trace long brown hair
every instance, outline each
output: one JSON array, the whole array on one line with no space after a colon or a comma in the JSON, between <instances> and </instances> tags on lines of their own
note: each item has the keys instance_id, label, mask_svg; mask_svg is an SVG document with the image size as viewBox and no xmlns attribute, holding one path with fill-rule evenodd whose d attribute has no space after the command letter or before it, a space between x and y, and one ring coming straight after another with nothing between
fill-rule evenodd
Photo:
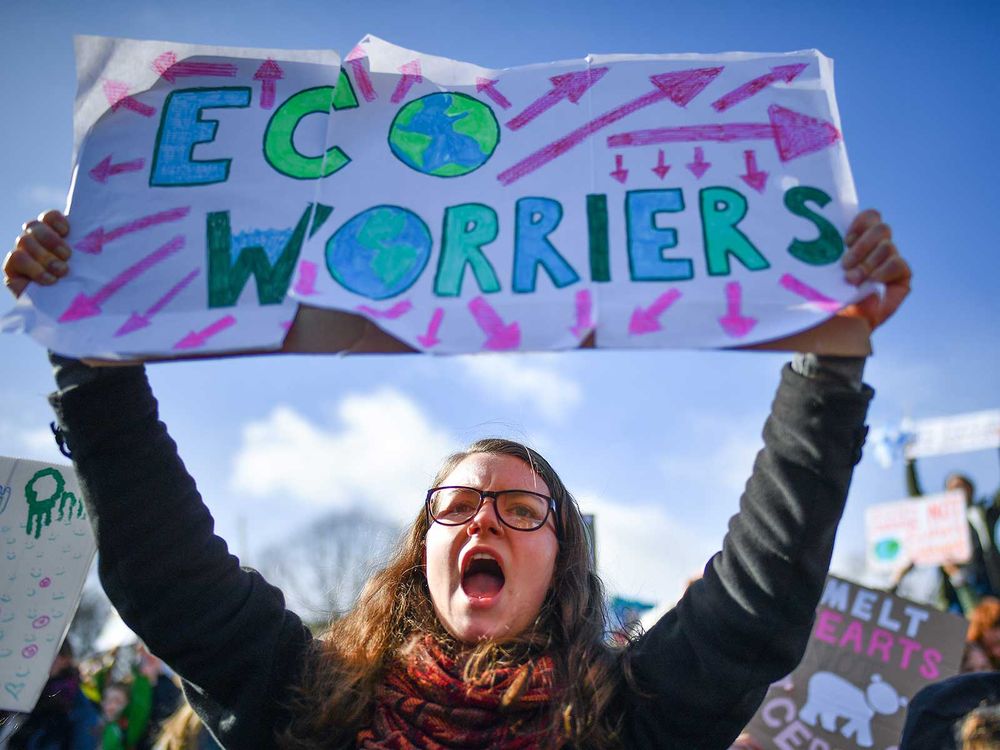
<instances>
[{"instance_id":1,"label":"long brown hair","mask_svg":"<svg viewBox=\"0 0 1000 750\"><path fill-rule=\"evenodd\" d=\"M578 748L614 747L620 744L617 737L621 714L618 704L624 684L620 650L608 645L603 587L594 570L585 526L577 504L548 462L533 449L506 439L488 437L447 458L433 481L437 486L464 458L477 453L514 456L528 464L544 480L557 504L560 530L559 547L550 591L532 627L512 643L483 642L471 647L466 664L466 679L479 677L498 664L545 652L554 658L558 688L552 707L553 732L559 745L568 743ZM423 567L424 540L430 524L422 507L390 563L368 581L351 613L333 622L316 644L293 696L291 725L280 737L283 747L293 750L354 746L355 735L371 721L374 691L388 667L415 634L432 633L451 651L463 650L444 630L433 611Z\"/></svg>"}]
</instances>

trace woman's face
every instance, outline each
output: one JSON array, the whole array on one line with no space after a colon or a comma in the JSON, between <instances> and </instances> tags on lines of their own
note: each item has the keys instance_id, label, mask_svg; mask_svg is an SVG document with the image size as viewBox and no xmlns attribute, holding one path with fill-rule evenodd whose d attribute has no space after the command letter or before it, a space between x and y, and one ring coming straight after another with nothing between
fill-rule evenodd
<instances>
[{"instance_id":1,"label":"woman's face","mask_svg":"<svg viewBox=\"0 0 1000 750\"><path fill-rule=\"evenodd\" d=\"M521 634L532 624L540 610L552 581L558 545L551 513L544 526L534 531L519 531L504 525L498 520L493 499L487 499L475 517L463 525L453 527L432 522L426 536L425 569L432 603L437 617L449 633L462 642L471 643L484 639L506 640ZM488 491L522 489L550 495L547 484L523 461L513 456L477 453L467 457L441 482L441 486L465 486Z\"/></svg>"},{"instance_id":2,"label":"woman's face","mask_svg":"<svg viewBox=\"0 0 1000 750\"><path fill-rule=\"evenodd\" d=\"M114 721L120 716L126 707L128 702L128 697L122 689L116 686L109 686L103 694L101 704L103 717L107 721Z\"/></svg>"}]
</instances>

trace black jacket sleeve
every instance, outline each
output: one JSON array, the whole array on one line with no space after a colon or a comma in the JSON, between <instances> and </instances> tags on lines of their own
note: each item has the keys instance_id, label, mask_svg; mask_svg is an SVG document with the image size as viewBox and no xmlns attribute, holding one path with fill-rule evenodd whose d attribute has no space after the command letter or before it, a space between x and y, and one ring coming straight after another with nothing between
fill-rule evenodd
<instances>
[{"instance_id":1,"label":"black jacket sleeve","mask_svg":"<svg viewBox=\"0 0 1000 750\"><path fill-rule=\"evenodd\" d=\"M683 748L687 750L727 748L758 707L769 684L791 671L803 655L831 557L836 528L843 510L853 467L859 461L866 432L863 423L872 391L865 386L861 391L797 374L787 365L764 432L764 443L741 501L740 512L732 518L721 551L709 562L703 578L691 586L677 606L633 645L626 659L641 694L631 700L625 715L625 746L631 748Z\"/></svg>"},{"instance_id":2,"label":"black jacket sleeve","mask_svg":"<svg viewBox=\"0 0 1000 750\"><path fill-rule=\"evenodd\" d=\"M224 746L241 749L273 747L274 730L288 723L281 705L289 685L295 683L311 636L297 616L285 609L282 594L255 572L241 568L223 540L214 534L213 522L157 413L157 405L141 367L101 368L99 375L86 374L51 398L76 469L98 543L100 579L108 595L125 622L184 679L186 695ZM82 369L83 364L69 361L62 366Z\"/></svg>"}]
</instances>

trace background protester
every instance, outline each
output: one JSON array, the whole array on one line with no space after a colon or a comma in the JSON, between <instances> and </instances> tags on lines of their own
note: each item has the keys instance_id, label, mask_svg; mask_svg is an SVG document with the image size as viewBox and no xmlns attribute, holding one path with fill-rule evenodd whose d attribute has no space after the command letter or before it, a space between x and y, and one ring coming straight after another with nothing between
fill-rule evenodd
<instances>
[{"instance_id":1,"label":"background protester","mask_svg":"<svg viewBox=\"0 0 1000 750\"><path fill-rule=\"evenodd\" d=\"M984 597L969 616L969 626L966 641L981 647L995 669L1000 669L1000 599L993 597Z\"/></svg>"},{"instance_id":2,"label":"background protester","mask_svg":"<svg viewBox=\"0 0 1000 750\"><path fill-rule=\"evenodd\" d=\"M96 745L100 719L97 708L85 695L81 689L81 676L68 640L62 645L50 669L50 676L33 711L8 741L10 750L92 750Z\"/></svg>"}]
</instances>

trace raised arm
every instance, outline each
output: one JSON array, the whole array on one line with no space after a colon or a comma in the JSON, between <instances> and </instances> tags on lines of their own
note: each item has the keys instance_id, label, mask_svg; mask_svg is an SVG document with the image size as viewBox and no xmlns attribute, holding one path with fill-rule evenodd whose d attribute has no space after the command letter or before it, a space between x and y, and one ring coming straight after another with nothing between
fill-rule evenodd
<instances>
[{"instance_id":1,"label":"raised arm","mask_svg":"<svg viewBox=\"0 0 1000 750\"><path fill-rule=\"evenodd\" d=\"M836 529L842 514L854 465L859 461L866 432L864 421L873 390L861 384L864 359L799 355L785 368L763 433L764 444L742 498L739 513L732 518L721 551L709 562L703 578L691 586L676 608L666 615L632 647L627 658L639 692L626 716L626 745L653 748L664 736L689 749L723 747L733 740L756 710L769 684L792 670L804 652L831 557ZM876 212L865 212L852 224L844 265L847 279L855 284L869 278L886 283L886 295L867 299L850 310L876 327L896 310L909 289L910 271L891 242L891 233Z\"/></svg>"},{"instance_id":2,"label":"raised arm","mask_svg":"<svg viewBox=\"0 0 1000 750\"><path fill-rule=\"evenodd\" d=\"M286 723L281 704L288 686L297 683L296 671L312 638L297 616L285 610L282 594L253 571L244 570L215 531L213 521L161 420L142 366L92 368L79 361L52 355L58 390L50 400L58 418L60 434L72 456L99 547L99 572L105 591L127 624L188 683L187 696L226 746L244 748L273 747L273 729ZM5 283L16 296L30 283L51 284L66 274L69 251L62 238L68 233L68 221L54 210L27 224L4 262Z\"/></svg>"}]
</instances>

